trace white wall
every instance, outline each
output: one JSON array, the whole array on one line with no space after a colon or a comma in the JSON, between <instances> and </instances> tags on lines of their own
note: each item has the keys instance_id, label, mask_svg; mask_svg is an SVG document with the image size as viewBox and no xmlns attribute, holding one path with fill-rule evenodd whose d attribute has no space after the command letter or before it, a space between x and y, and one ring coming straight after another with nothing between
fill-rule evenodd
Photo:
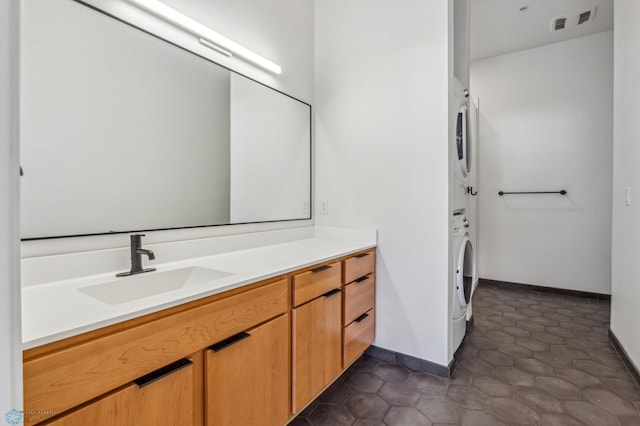
<instances>
[{"instance_id":1,"label":"white wall","mask_svg":"<svg viewBox=\"0 0 640 426\"><path fill-rule=\"evenodd\" d=\"M640 271L637 266L640 255L640 176L638 172L638 160L640 156L640 132L637 125L640 114L640 87L637 82L640 71L640 58L637 53L640 49L640 3L635 0L616 0L615 9L614 52L614 156L613 191L612 272L612 282L611 329L620 341L637 368L640 369L640 340L639 336L640 324ZM625 206L625 190L629 186L631 193L631 206Z\"/></svg>"},{"instance_id":2,"label":"white wall","mask_svg":"<svg viewBox=\"0 0 640 426\"><path fill-rule=\"evenodd\" d=\"M470 0L453 0L454 10L454 48L453 52L454 60L453 64L454 68L454 75L462 84L464 89L468 89L470 81L470 71L469 67L470 59L470 21L471 17L470 10Z\"/></svg>"},{"instance_id":3,"label":"white wall","mask_svg":"<svg viewBox=\"0 0 640 426\"><path fill-rule=\"evenodd\" d=\"M262 55L282 66L282 74L277 76L248 64L237 58L226 58L199 44L196 38L134 7L126 0L87 0L91 4L152 31L174 42L182 44L199 53L230 68L313 105L313 75L314 69L313 0L271 0L267 2L257 2L253 0L240 0L231 2L226 0L213 0L205 2L197 0L168 0L164 2L193 17L229 38ZM128 238L124 235L108 235L97 237L88 237L23 243L23 256L29 257L57 253L64 253L127 246ZM303 226L313 225L313 219L301 221L201 228L147 233L146 243L162 242Z\"/></svg>"},{"instance_id":4,"label":"white wall","mask_svg":"<svg viewBox=\"0 0 640 426\"><path fill-rule=\"evenodd\" d=\"M445 365L449 362L448 339L448 163L449 5L443 1L405 0L400 8L395 2L381 0L324 0L315 2L316 84L315 89L316 169L316 201L328 200L328 214L316 216L316 224L378 228L377 300L377 346Z\"/></svg>"},{"instance_id":5,"label":"white wall","mask_svg":"<svg viewBox=\"0 0 640 426\"><path fill-rule=\"evenodd\" d=\"M610 294L610 274L611 206L613 85L612 32L606 32L582 38L478 61L471 64L471 93L480 99L480 135L479 192L480 241L479 274L483 278L606 294ZM514 195L499 197L498 191L539 191L567 189L568 195Z\"/></svg>"},{"instance_id":6,"label":"white wall","mask_svg":"<svg viewBox=\"0 0 640 426\"><path fill-rule=\"evenodd\" d=\"M22 363L21 344L19 275L19 203L18 189L19 185L18 138L18 54L19 32L19 1L2 1L0 5L0 227L0 378L0 416L4 417L5 413L11 409L22 409Z\"/></svg>"}]
</instances>

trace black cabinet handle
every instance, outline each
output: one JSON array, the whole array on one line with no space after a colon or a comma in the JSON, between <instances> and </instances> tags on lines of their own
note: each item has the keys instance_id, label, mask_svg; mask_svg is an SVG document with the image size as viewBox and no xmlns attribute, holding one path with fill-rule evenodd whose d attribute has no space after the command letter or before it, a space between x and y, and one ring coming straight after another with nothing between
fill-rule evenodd
<instances>
[{"instance_id":1,"label":"black cabinet handle","mask_svg":"<svg viewBox=\"0 0 640 426\"><path fill-rule=\"evenodd\" d=\"M361 277L355 280L354 281L354 282L359 283L361 283L369 279L370 277L368 274L367 276Z\"/></svg>"},{"instance_id":2,"label":"black cabinet handle","mask_svg":"<svg viewBox=\"0 0 640 426\"><path fill-rule=\"evenodd\" d=\"M355 258L359 258L357 259L363 258L370 255L370 253L361 253L363 254L356 255Z\"/></svg>"},{"instance_id":3,"label":"black cabinet handle","mask_svg":"<svg viewBox=\"0 0 640 426\"><path fill-rule=\"evenodd\" d=\"M323 295L324 297L328 298L336 294L340 293L341 290L339 289L334 289L328 292Z\"/></svg>"},{"instance_id":4,"label":"black cabinet handle","mask_svg":"<svg viewBox=\"0 0 640 426\"><path fill-rule=\"evenodd\" d=\"M220 342L210 346L209 349L215 352L218 352L231 346L251 336L250 334L245 332L241 332L226 339Z\"/></svg>"},{"instance_id":5,"label":"black cabinet handle","mask_svg":"<svg viewBox=\"0 0 640 426\"><path fill-rule=\"evenodd\" d=\"M370 315L366 313L364 313L353 321L359 323L365 319Z\"/></svg>"},{"instance_id":6,"label":"black cabinet handle","mask_svg":"<svg viewBox=\"0 0 640 426\"><path fill-rule=\"evenodd\" d=\"M309 272L316 273L321 272L332 268L332 265L323 265L325 266L318 267L314 269L313 269Z\"/></svg>"},{"instance_id":7,"label":"black cabinet handle","mask_svg":"<svg viewBox=\"0 0 640 426\"><path fill-rule=\"evenodd\" d=\"M137 379L133 381L140 389L171 374L176 372L188 366L193 364L191 360L186 359L182 359L178 361L161 368L155 371Z\"/></svg>"}]
</instances>

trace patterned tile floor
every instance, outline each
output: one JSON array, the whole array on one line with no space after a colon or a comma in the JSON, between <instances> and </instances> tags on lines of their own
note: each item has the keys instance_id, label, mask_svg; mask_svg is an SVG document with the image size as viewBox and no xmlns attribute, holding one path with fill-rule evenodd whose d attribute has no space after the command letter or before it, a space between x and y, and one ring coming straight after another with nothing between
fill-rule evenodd
<instances>
[{"instance_id":1,"label":"patterned tile floor","mask_svg":"<svg viewBox=\"0 0 640 426\"><path fill-rule=\"evenodd\" d=\"M609 302L517 289L503 288L482 284L474 296L475 327L467 336L459 352L459 362L452 379L448 380L363 356L299 416L291 422L292 426L348 425L361 426L391 425L395 426L444 425L583 425L606 426L640 425L640 390L608 342Z\"/></svg>"}]
</instances>

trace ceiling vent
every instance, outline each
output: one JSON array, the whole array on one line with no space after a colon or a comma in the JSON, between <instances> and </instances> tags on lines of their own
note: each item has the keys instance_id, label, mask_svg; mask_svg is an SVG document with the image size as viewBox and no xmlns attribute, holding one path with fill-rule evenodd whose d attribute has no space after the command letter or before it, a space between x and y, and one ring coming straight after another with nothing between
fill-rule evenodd
<instances>
[{"instance_id":1,"label":"ceiling vent","mask_svg":"<svg viewBox=\"0 0 640 426\"><path fill-rule=\"evenodd\" d=\"M593 8L579 12L572 13L565 16L559 17L552 19L551 24L551 31L553 32L568 29L572 29L590 22L594 20L596 12L596 7L594 6Z\"/></svg>"},{"instance_id":2,"label":"ceiling vent","mask_svg":"<svg viewBox=\"0 0 640 426\"><path fill-rule=\"evenodd\" d=\"M593 20L595 16L595 8L596 10L595 6L594 8L584 11L578 14L577 19L577 25L582 25L587 23Z\"/></svg>"},{"instance_id":3,"label":"ceiling vent","mask_svg":"<svg viewBox=\"0 0 640 426\"><path fill-rule=\"evenodd\" d=\"M559 18L555 18L552 22L552 31L557 31L565 29L566 25L567 18L563 17Z\"/></svg>"}]
</instances>

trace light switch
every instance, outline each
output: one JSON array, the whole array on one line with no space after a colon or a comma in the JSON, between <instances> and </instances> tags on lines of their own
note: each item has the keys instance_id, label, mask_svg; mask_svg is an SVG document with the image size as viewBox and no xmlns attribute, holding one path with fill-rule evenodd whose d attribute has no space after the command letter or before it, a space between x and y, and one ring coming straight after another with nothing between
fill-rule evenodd
<instances>
[{"instance_id":1,"label":"light switch","mask_svg":"<svg viewBox=\"0 0 640 426\"><path fill-rule=\"evenodd\" d=\"M631 206L631 192L630 187L626 187L625 190L625 206Z\"/></svg>"}]
</instances>

